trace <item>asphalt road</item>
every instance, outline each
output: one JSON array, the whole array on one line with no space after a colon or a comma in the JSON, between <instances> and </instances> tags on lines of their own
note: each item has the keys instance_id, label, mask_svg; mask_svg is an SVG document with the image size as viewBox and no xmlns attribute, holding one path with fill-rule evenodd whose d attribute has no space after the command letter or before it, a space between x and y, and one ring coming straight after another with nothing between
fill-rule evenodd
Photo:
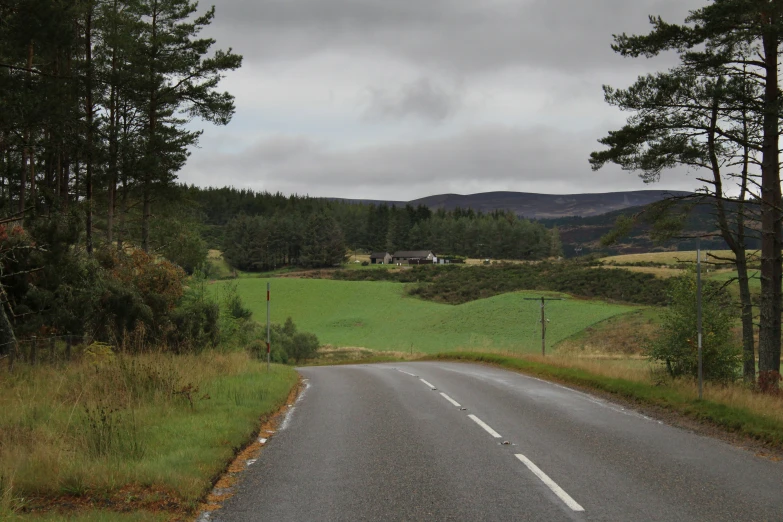
<instances>
[{"instance_id":1,"label":"asphalt road","mask_svg":"<svg viewBox=\"0 0 783 522\"><path fill-rule=\"evenodd\" d=\"M558 385L495 368L467 364L430 362L307 368L300 370L309 385L286 421L236 488L236 495L210 518L217 521L439 520L510 520L551 521L588 520L631 521L783 521L783 465L720 441L675 428L609 402Z\"/></svg>"}]
</instances>

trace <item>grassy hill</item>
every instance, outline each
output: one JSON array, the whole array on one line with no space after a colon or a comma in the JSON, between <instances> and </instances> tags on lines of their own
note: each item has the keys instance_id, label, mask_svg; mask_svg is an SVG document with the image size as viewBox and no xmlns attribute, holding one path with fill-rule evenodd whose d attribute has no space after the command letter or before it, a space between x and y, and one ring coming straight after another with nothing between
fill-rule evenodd
<instances>
[{"instance_id":1,"label":"grassy hill","mask_svg":"<svg viewBox=\"0 0 783 522\"><path fill-rule=\"evenodd\" d=\"M540 310L538 301L525 301L524 297L540 297L541 293L518 292L505 294L456 306L429 302L405 296L403 284L386 282L369 282L276 278L272 279L249 278L236 280L240 295L259 321L264 322L266 317L266 283L272 284L272 322L283 322L289 315L301 329L316 333L323 344L344 347L363 347L375 350L428 353L451 350L497 350L535 353L540 350ZM594 324L614 316L632 311L638 308L594 301L573 299L564 296L565 300L547 302L547 343L548 347ZM212 286L217 290L224 281Z\"/></svg>"}]
</instances>

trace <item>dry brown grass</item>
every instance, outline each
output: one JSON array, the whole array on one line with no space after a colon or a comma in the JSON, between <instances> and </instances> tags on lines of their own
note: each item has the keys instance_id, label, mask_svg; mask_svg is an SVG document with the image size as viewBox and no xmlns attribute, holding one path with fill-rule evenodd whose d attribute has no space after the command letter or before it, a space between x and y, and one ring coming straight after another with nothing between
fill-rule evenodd
<instances>
[{"instance_id":1,"label":"dry brown grass","mask_svg":"<svg viewBox=\"0 0 783 522\"><path fill-rule=\"evenodd\" d=\"M645 262L658 263L664 265L672 265L682 263L696 263L696 251L668 251L666 252L655 252L640 254L630 254L606 257L599 260L605 263L626 264L641 262ZM712 254L720 257L733 259L734 255L731 251L725 250L705 250L701 253L709 260L709 255ZM754 251L748 251L748 255L754 254Z\"/></svg>"},{"instance_id":2,"label":"dry brown grass","mask_svg":"<svg viewBox=\"0 0 783 522\"><path fill-rule=\"evenodd\" d=\"M581 334L560 343L555 353L545 358L535 356L530 359L566 368L578 368L604 377L629 379L650 384L660 383L662 379L668 384L687 396L695 399L699 395L694 381L687 379L671 380L666 378L661 366L648 360L643 353L645 343L656 335L657 326L653 314L643 311L614 318L587 329ZM758 393L741 383L726 385L705 383L704 398L728 406L740 408L783 421L783 395L773 396ZM737 344L741 342L739 328L735 328L734 334Z\"/></svg>"},{"instance_id":3,"label":"dry brown grass","mask_svg":"<svg viewBox=\"0 0 783 522\"><path fill-rule=\"evenodd\" d=\"M391 359L412 360L420 358L423 354L419 352L379 351L369 349L361 347L334 347L330 345L325 345L318 350L318 358L314 361L317 363L324 363L347 362L375 359Z\"/></svg>"},{"instance_id":4,"label":"dry brown grass","mask_svg":"<svg viewBox=\"0 0 783 522\"><path fill-rule=\"evenodd\" d=\"M489 258L490 264L508 263L509 264L521 264L530 263L530 261L518 260L501 260ZM470 258L465 260L465 264L470 265L484 265L487 258L480 258L476 259Z\"/></svg>"},{"instance_id":5,"label":"dry brown grass","mask_svg":"<svg viewBox=\"0 0 783 522\"><path fill-rule=\"evenodd\" d=\"M556 353L566 356L602 358L633 355L641 355L648 340L654 338L657 330L655 314L648 310L644 310L628 314L621 315L587 328L579 334L563 341L556 346Z\"/></svg>"},{"instance_id":6,"label":"dry brown grass","mask_svg":"<svg viewBox=\"0 0 783 522\"><path fill-rule=\"evenodd\" d=\"M647 267L629 266L616 266L606 265L599 268L620 269L641 273L648 273L663 279L680 276L686 273L685 270L673 268Z\"/></svg>"}]
</instances>

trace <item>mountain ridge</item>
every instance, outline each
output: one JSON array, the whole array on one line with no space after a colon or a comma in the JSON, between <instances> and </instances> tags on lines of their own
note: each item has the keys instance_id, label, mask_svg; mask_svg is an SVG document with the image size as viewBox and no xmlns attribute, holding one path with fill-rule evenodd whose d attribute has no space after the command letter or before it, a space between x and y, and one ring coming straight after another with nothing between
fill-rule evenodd
<instances>
[{"instance_id":1,"label":"mountain ridge","mask_svg":"<svg viewBox=\"0 0 783 522\"><path fill-rule=\"evenodd\" d=\"M689 192L670 190L639 190L602 193L559 194L547 194L501 191L464 195L458 194L444 194L434 195L409 201L390 201L365 199L325 198L330 200L369 204L405 206L409 204L413 206L424 205L433 210L441 209L452 210L457 208L470 209L487 213L497 210L513 211L518 216L530 219L549 219L574 216L579 217L592 217L628 208L648 205L666 198L688 195Z\"/></svg>"}]
</instances>

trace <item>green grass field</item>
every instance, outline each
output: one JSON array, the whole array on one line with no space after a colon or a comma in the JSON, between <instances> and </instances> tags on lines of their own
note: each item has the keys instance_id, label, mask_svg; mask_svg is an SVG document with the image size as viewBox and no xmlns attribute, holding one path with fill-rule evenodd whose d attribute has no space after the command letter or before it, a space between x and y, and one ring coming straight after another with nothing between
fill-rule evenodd
<instances>
[{"instance_id":1,"label":"green grass field","mask_svg":"<svg viewBox=\"0 0 783 522\"><path fill-rule=\"evenodd\" d=\"M256 320L264 322L266 317L266 286L268 281L272 286L271 322L282 323L289 315L301 330L316 333L321 343L344 347L363 347L375 350L430 353L453 350L496 350L534 353L541 348L540 311L539 302L523 300L527 297L540 297L541 293L518 292L505 294L456 306L434 303L406 296L403 284L383 282L359 282L284 278L264 279L257 278L236 280L240 295L253 312ZM617 315L633 311L635 307L607 304L602 302L567 298L562 301L547 302L547 343L548 347L596 323ZM225 283L216 282L213 288Z\"/></svg>"},{"instance_id":2,"label":"green grass field","mask_svg":"<svg viewBox=\"0 0 783 522\"><path fill-rule=\"evenodd\" d=\"M708 274L705 276L709 279L720 282L724 282L737 278L737 271L722 271L712 274ZM748 271L749 279L749 287L753 290L760 290L760 270L755 269L751 269ZM737 285L737 281L734 281L733 285Z\"/></svg>"}]
</instances>

